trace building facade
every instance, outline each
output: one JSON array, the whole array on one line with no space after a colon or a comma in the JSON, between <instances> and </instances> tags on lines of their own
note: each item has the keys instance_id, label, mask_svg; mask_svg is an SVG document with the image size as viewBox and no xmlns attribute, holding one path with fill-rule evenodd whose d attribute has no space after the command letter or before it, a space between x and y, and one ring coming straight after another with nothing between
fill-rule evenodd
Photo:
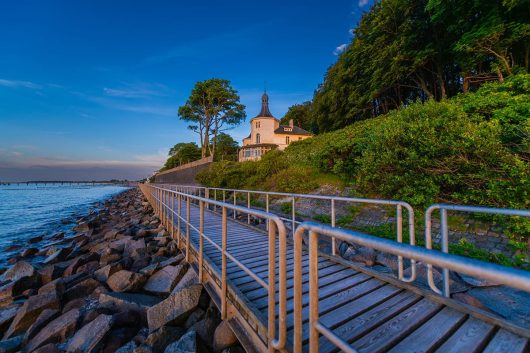
<instances>
[{"instance_id":1,"label":"building facade","mask_svg":"<svg viewBox=\"0 0 530 353\"><path fill-rule=\"evenodd\" d=\"M239 161L259 160L263 154L273 149L278 149L283 150L292 142L302 140L311 137L311 133L301 128L294 125L291 119L288 126L280 125L280 121L271 114L268 104L268 96L265 92L262 97L262 105L260 113L255 117L250 120L251 130L250 135L242 140L243 144L239 151L238 158Z\"/></svg>"}]
</instances>

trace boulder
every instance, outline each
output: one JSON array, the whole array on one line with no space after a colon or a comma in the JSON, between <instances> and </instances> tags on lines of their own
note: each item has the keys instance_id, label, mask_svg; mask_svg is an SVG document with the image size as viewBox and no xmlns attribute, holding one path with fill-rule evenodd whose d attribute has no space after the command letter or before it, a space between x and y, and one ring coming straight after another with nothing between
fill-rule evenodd
<instances>
[{"instance_id":1,"label":"boulder","mask_svg":"<svg viewBox=\"0 0 530 353\"><path fill-rule=\"evenodd\" d=\"M43 346L32 352L33 353L59 353L61 352L54 343L50 343Z\"/></svg>"},{"instance_id":2,"label":"boulder","mask_svg":"<svg viewBox=\"0 0 530 353\"><path fill-rule=\"evenodd\" d=\"M197 342L197 335L194 330L190 330L177 341L172 343L165 348L164 353L196 353L198 349Z\"/></svg>"},{"instance_id":3,"label":"boulder","mask_svg":"<svg viewBox=\"0 0 530 353\"><path fill-rule=\"evenodd\" d=\"M179 264L183 261L185 256L182 254L178 254L177 256L173 256L166 260L160 263L161 267L164 267L170 265L175 265Z\"/></svg>"},{"instance_id":4,"label":"boulder","mask_svg":"<svg viewBox=\"0 0 530 353\"><path fill-rule=\"evenodd\" d=\"M99 301L101 306L116 311L123 311L132 310L138 312L142 316L142 320L146 322L147 314L147 310L151 307L161 302L161 299L156 297L143 294L133 293L118 293L110 292L100 294Z\"/></svg>"},{"instance_id":5,"label":"boulder","mask_svg":"<svg viewBox=\"0 0 530 353\"><path fill-rule=\"evenodd\" d=\"M9 283L1 287L0 288L0 302L10 303L14 298L18 296L23 295L26 290L34 288L39 285L38 277L35 276L31 277L22 277L15 281Z\"/></svg>"},{"instance_id":6,"label":"boulder","mask_svg":"<svg viewBox=\"0 0 530 353\"><path fill-rule=\"evenodd\" d=\"M5 339L9 338L24 332L34 323L43 310L48 309L60 309L60 300L56 292L51 292L49 293L32 296L28 299L17 312L17 314L4 336Z\"/></svg>"},{"instance_id":7,"label":"boulder","mask_svg":"<svg viewBox=\"0 0 530 353\"><path fill-rule=\"evenodd\" d=\"M172 290L185 274L187 269L187 265L179 265L175 266L167 266L154 273L148 280L144 286L143 289L148 292L153 294L166 296L171 293Z\"/></svg>"},{"instance_id":8,"label":"boulder","mask_svg":"<svg viewBox=\"0 0 530 353\"><path fill-rule=\"evenodd\" d=\"M65 349L68 352L79 352L88 353L97 352L99 348L101 348L103 341L110 330L113 322L112 316L101 314L96 319L79 329L69 341Z\"/></svg>"},{"instance_id":9,"label":"boulder","mask_svg":"<svg viewBox=\"0 0 530 353\"><path fill-rule=\"evenodd\" d=\"M149 345L152 349L154 353L163 353L166 346L182 337L186 331L181 327L164 326L150 334L145 341L145 344Z\"/></svg>"},{"instance_id":10,"label":"boulder","mask_svg":"<svg viewBox=\"0 0 530 353\"><path fill-rule=\"evenodd\" d=\"M48 293L55 292L60 296L62 296L66 288L65 282L63 278L58 278L40 287L38 291L38 294L44 294Z\"/></svg>"},{"instance_id":11,"label":"boulder","mask_svg":"<svg viewBox=\"0 0 530 353\"><path fill-rule=\"evenodd\" d=\"M188 270L173 289L172 293L174 293L178 292L184 288L188 287L193 285L200 284L199 278L198 277L194 270L190 267L188 267Z\"/></svg>"},{"instance_id":12,"label":"boulder","mask_svg":"<svg viewBox=\"0 0 530 353\"><path fill-rule=\"evenodd\" d=\"M23 339L23 335L20 335L9 339L0 341L0 352L5 353L14 353L19 351L21 347Z\"/></svg>"},{"instance_id":13,"label":"boulder","mask_svg":"<svg viewBox=\"0 0 530 353\"><path fill-rule=\"evenodd\" d=\"M105 341L105 345L101 352L102 353L114 353L121 347L128 342L134 337L138 330L137 328L127 327L121 327L113 330L109 332L108 337Z\"/></svg>"},{"instance_id":14,"label":"boulder","mask_svg":"<svg viewBox=\"0 0 530 353\"><path fill-rule=\"evenodd\" d=\"M198 305L202 290L202 285L192 285L172 294L165 300L147 310L147 314L148 326L151 332L165 325L176 324L184 322L190 313L196 309Z\"/></svg>"},{"instance_id":15,"label":"boulder","mask_svg":"<svg viewBox=\"0 0 530 353\"><path fill-rule=\"evenodd\" d=\"M80 266L79 266L76 272L77 273L85 273L89 275L91 275L97 270L100 268L99 263L99 261L92 261Z\"/></svg>"},{"instance_id":16,"label":"boulder","mask_svg":"<svg viewBox=\"0 0 530 353\"><path fill-rule=\"evenodd\" d=\"M29 239L28 238L28 243L32 244L37 243L43 240L43 236L42 235L40 236L33 237Z\"/></svg>"},{"instance_id":17,"label":"boulder","mask_svg":"<svg viewBox=\"0 0 530 353\"><path fill-rule=\"evenodd\" d=\"M33 266L29 263L25 261L19 261L12 267L6 271L3 275L3 280L15 281L23 277L31 277L35 276L37 272Z\"/></svg>"},{"instance_id":18,"label":"boulder","mask_svg":"<svg viewBox=\"0 0 530 353\"><path fill-rule=\"evenodd\" d=\"M147 278L145 275L125 270L121 270L111 275L107 281L108 286L114 291L117 292L133 291L141 289Z\"/></svg>"},{"instance_id":19,"label":"boulder","mask_svg":"<svg viewBox=\"0 0 530 353\"><path fill-rule=\"evenodd\" d=\"M62 248L57 250L47 257L43 262L45 264L51 264L63 261L72 253L71 249L67 248Z\"/></svg>"},{"instance_id":20,"label":"boulder","mask_svg":"<svg viewBox=\"0 0 530 353\"><path fill-rule=\"evenodd\" d=\"M94 272L94 277L101 282L106 282L111 275L123 269L123 265L120 263L116 263L114 264L110 264L105 266Z\"/></svg>"},{"instance_id":21,"label":"boulder","mask_svg":"<svg viewBox=\"0 0 530 353\"><path fill-rule=\"evenodd\" d=\"M24 336L24 341L27 342L32 338L44 327L50 322L60 315L60 311L56 309L44 309L34 323L29 327Z\"/></svg>"},{"instance_id":22,"label":"boulder","mask_svg":"<svg viewBox=\"0 0 530 353\"><path fill-rule=\"evenodd\" d=\"M65 269L62 264L51 264L39 270L39 272L41 276L42 283L47 283L60 277L63 273Z\"/></svg>"},{"instance_id":23,"label":"boulder","mask_svg":"<svg viewBox=\"0 0 530 353\"><path fill-rule=\"evenodd\" d=\"M142 238L138 240L128 239L125 244L124 249L124 255L134 256L133 252L139 253L146 250L146 246L145 242L143 238Z\"/></svg>"},{"instance_id":24,"label":"boulder","mask_svg":"<svg viewBox=\"0 0 530 353\"><path fill-rule=\"evenodd\" d=\"M213 348L214 352L220 352L225 349L238 343L238 341L235 335L229 325L227 321L222 321L217 327L214 334L213 339Z\"/></svg>"},{"instance_id":25,"label":"boulder","mask_svg":"<svg viewBox=\"0 0 530 353\"><path fill-rule=\"evenodd\" d=\"M115 353L134 353L137 346L135 342L134 341L130 341L125 345L116 350Z\"/></svg>"},{"instance_id":26,"label":"boulder","mask_svg":"<svg viewBox=\"0 0 530 353\"><path fill-rule=\"evenodd\" d=\"M7 307L0 310L0 334L3 334L4 332L9 326L13 320L20 306L16 305L12 305L14 306Z\"/></svg>"},{"instance_id":27,"label":"boulder","mask_svg":"<svg viewBox=\"0 0 530 353\"><path fill-rule=\"evenodd\" d=\"M24 250L23 250L20 255L21 257L25 258L33 256L37 254L39 250L36 248L28 248Z\"/></svg>"},{"instance_id":28,"label":"boulder","mask_svg":"<svg viewBox=\"0 0 530 353\"><path fill-rule=\"evenodd\" d=\"M202 309L201 308L197 308L196 310L191 313L184 324L184 327L187 329L191 328L193 325L200 321L204 319L206 312Z\"/></svg>"},{"instance_id":29,"label":"boulder","mask_svg":"<svg viewBox=\"0 0 530 353\"><path fill-rule=\"evenodd\" d=\"M78 309L74 309L60 316L52 321L41 330L34 338L30 340L26 346L26 351L32 351L48 343L58 342L62 342L74 332L76 328L78 320L80 319L80 312Z\"/></svg>"},{"instance_id":30,"label":"boulder","mask_svg":"<svg viewBox=\"0 0 530 353\"><path fill-rule=\"evenodd\" d=\"M69 301L79 298L82 298L91 295L96 288L100 286L99 282L91 278L89 278L80 282L65 291L64 295L65 299Z\"/></svg>"}]
</instances>

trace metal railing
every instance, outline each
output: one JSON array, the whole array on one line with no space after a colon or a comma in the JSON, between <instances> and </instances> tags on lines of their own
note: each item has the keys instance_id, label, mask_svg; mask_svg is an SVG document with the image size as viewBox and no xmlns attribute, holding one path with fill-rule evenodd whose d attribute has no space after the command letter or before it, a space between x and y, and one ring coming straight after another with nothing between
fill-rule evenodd
<instances>
[{"instance_id":1,"label":"metal railing","mask_svg":"<svg viewBox=\"0 0 530 353\"><path fill-rule=\"evenodd\" d=\"M355 349L319 321L318 264L318 241L320 235L337 238L341 240L404 257L409 258L446 269L460 272L530 292L530 276L528 272L446 253L435 250L404 244L354 231L335 228L314 222L304 222L296 230L294 237L295 254L294 263L294 317L293 352L298 353L302 352L302 327L303 321L302 312L303 306L302 295L303 291L302 280L302 263L303 235L307 230L309 234L309 339L310 353L317 353L319 348L319 335L321 334L343 351L350 353L357 353ZM464 206L455 206L454 210L462 210L469 211ZM450 208L440 205L434 205L432 209L438 208L445 209Z\"/></svg>"},{"instance_id":2,"label":"metal railing","mask_svg":"<svg viewBox=\"0 0 530 353\"><path fill-rule=\"evenodd\" d=\"M200 280L203 284L204 238L215 248L221 252L222 259L221 268L221 315L224 320L227 316L227 258L233 262L265 289L268 293L268 341L269 351L281 350L285 347L286 339L286 299L287 295L286 274L286 227L278 216L270 213L212 200L191 194L147 184L141 184L140 188L149 201L162 223L170 231L173 238L175 237L175 215L177 219L176 237L177 241L177 247L185 249L186 260L190 261L190 250L191 246L190 235L190 230L196 231L199 236L198 264ZM268 278L266 282L232 255L227 248L228 231L227 210L244 213L266 220L268 225ZM222 229L221 246L204 233L204 217L206 205L213 205L221 208ZM279 304L278 325L276 325L276 238L278 238L279 248ZM199 204L199 229L190 222L190 211L192 202ZM186 204L186 212L185 219L182 215L182 203L184 199ZM181 221L185 226L185 237L182 237ZM278 327L278 338L276 338L276 327ZM177 210L175 210L175 200L177 204ZM180 246L183 240L184 246Z\"/></svg>"},{"instance_id":3,"label":"metal railing","mask_svg":"<svg viewBox=\"0 0 530 353\"><path fill-rule=\"evenodd\" d=\"M352 204L366 204L391 206L395 207L396 213L396 242L403 243L403 209L407 210L408 218L409 242L413 247L416 243L415 239L414 216L414 211L411 205L403 201L391 200L358 198L320 195L314 194L303 194L248 190L222 188L212 188L199 186L160 184L159 188L174 190L190 194L196 194L210 200L211 199L216 200L219 198L224 203L230 200L235 206L237 203L237 195L243 195L246 199L246 207L252 210L251 196L256 195L265 197L265 212L271 212L270 207L270 203L271 197L282 197L291 198L291 219L277 215L280 219L291 223L291 231L293 235L297 225L302 223L296 219L296 200L301 199L320 200L329 202L331 226L336 228L336 202L344 202ZM405 282L413 282L416 278L416 265L414 260L410 258L410 275L407 279L404 275L404 265L402 256L398 256L398 278ZM336 242L333 236L331 240L332 246L332 255L337 256ZM247 224L251 223L250 213L247 213ZM233 212L233 219L237 217L236 212Z\"/></svg>"},{"instance_id":4,"label":"metal railing","mask_svg":"<svg viewBox=\"0 0 530 353\"><path fill-rule=\"evenodd\" d=\"M438 204L430 206L425 213L425 245L427 249L432 249L432 213L436 210L440 211L441 250L445 253L449 253L449 233L448 226L447 211L454 211L470 213L480 213L513 216L530 217L530 210L507 209L472 206ZM441 291L436 284L433 277L433 268L432 264L427 264L428 283L431 289L438 294L450 297L450 279L449 268L442 268L443 288Z\"/></svg>"}]
</instances>

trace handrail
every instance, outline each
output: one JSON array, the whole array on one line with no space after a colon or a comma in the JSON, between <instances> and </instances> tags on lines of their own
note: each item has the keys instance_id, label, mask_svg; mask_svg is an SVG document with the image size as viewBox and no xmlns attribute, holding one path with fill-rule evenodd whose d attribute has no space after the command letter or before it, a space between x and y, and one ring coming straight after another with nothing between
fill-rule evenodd
<instances>
[{"instance_id":1,"label":"handrail","mask_svg":"<svg viewBox=\"0 0 530 353\"><path fill-rule=\"evenodd\" d=\"M456 205L440 204L433 204L425 211L425 241L427 250L432 248L432 213L436 210L440 210L440 219L441 249L443 253L448 253L449 249L449 240L447 214L447 210L474 213L481 213L514 216L530 217L530 210L508 209L473 206ZM442 270L443 284L443 290L439 289L434 281L433 274L433 265L427 264L428 284L433 291L446 297L450 297L450 292L449 269L444 267Z\"/></svg>"},{"instance_id":2,"label":"handrail","mask_svg":"<svg viewBox=\"0 0 530 353\"><path fill-rule=\"evenodd\" d=\"M285 226L279 217L271 213L221 202L186 193L150 185L142 184L140 187L152 205L155 211L167 229L171 228L174 235L174 217L177 216L178 225L177 234L179 245L181 238L180 221L184 222L186 226L186 233L185 244L187 261L190 261L190 228L199 233L199 280L203 283L203 239L205 239L221 252L222 258L221 273L221 315L224 320L227 316L227 258L232 261L259 284L268 291L268 344L270 349L283 350L286 343L286 318L287 312L286 299L287 295L286 276L286 231ZM227 249L227 212L228 208L234 212L246 213L259 218L265 218L268 222L269 254L268 277L268 284L255 273L235 258ZM222 245L220 246L204 233L204 206L210 204L221 207L222 211ZM279 248L279 308L278 339L276 337L276 232L278 230ZM190 221L190 200L198 201L200 214L199 229L192 225ZM181 215L181 202L182 198L186 199L186 220ZM176 214L174 207L175 195L177 198L178 206ZM172 217L167 216L169 211Z\"/></svg>"},{"instance_id":3,"label":"handrail","mask_svg":"<svg viewBox=\"0 0 530 353\"><path fill-rule=\"evenodd\" d=\"M213 188L201 186L165 184L159 184L160 187L184 191L188 193L194 191L198 191L199 196L203 192L205 198L209 198L211 191L214 191L214 198L217 199L217 191L223 191L223 201L227 201L226 192L233 194L233 204L236 205L236 193L246 194L247 198L247 208L251 209L250 194L265 195L266 200L265 211L270 213L269 200L270 196L280 196L292 198L291 213L291 219L279 216L280 220L291 221L291 232L294 233L297 224L303 223L296 220L295 198L304 198L330 201L330 206L331 226L336 227L336 221L335 202L361 203L366 204L387 205L396 206L396 241L402 244L403 238L403 222L402 209L406 208L408 215L409 241L410 245L415 245L414 211L411 205L403 201L394 200L374 199L346 197L340 196L331 196L312 194L287 193L267 191L220 188ZM411 272L407 279L404 275L403 257L398 255L398 278L405 282L413 282L416 278L416 264L412 258L410 266ZM332 255L336 256L337 252L335 239L332 237ZM247 223L250 223L250 216L247 216ZM236 218L235 211L232 217Z\"/></svg>"},{"instance_id":4,"label":"handrail","mask_svg":"<svg viewBox=\"0 0 530 353\"><path fill-rule=\"evenodd\" d=\"M295 277L294 288L294 334L293 341L294 345L293 352L300 353L302 349L302 249L302 237L305 232L309 231L309 318L310 353L317 353L319 344L319 334L322 334L338 347L346 352L353 353L358 352L353 348L349 347L349 344L336 335L319 321L318 274L318 241L319 235L336 238L378 250L425 262L432 266L437 266L493 281L526 291L530 293L530 274L525 271L438 251L396 242L355 231L335 228L314 222L304 222L296 230L294 237L295 254L294 265Z\"/></svg>"}]
</instances>

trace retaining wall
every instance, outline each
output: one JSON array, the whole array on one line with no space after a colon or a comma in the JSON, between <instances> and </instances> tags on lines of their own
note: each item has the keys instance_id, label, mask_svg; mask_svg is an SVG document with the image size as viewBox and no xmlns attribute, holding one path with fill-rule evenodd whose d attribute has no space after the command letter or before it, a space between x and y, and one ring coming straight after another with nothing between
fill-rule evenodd
<instances>
[{"instance_id":1,"label":"retaining wall","mask_svg":"<svg viewBox=\"0 0 530 353\"><path fill-rule=\"evenodd\" d=\"M155 183L167 183L185 185L199 185L195 180L196 175L201 171L209 167L209 166L213 161L213 157L210 156L175 168L159 173L155 174Z\"/></svg>"}]
</instances>

